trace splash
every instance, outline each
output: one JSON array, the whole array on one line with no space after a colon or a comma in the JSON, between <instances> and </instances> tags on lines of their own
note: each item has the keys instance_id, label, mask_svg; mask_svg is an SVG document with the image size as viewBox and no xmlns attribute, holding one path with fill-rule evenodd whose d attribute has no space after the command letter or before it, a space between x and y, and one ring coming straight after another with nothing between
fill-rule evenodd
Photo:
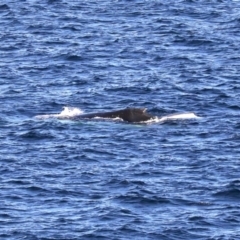
<instances>
[{"instance_id":1,"label":"splash","mask_svg":"<svg viewBox=\"0 0 240 240\"><path fill-rule=\"evenodd\" d=\"M200 117L191 112L186 112L188 113L184 113L174 114L168 115L157 119L157 122L162 122L170 120L176 120L181 119L179 120L183 119L181 120L188 119L195 119L200 118Z\"/></svg>"},{"instance_id":2,"label":"splash","mask_svg":"<svg viewBox=\"0 0 240 240\"><path fill-rule=\"evenodd\" d=\"M144 122L145 123L162 123L168 121L177 120L198 119L202 117L200 117L195 114L191 112L186 112L188 113L181 113L173 114L161 117L155 117L149 120Z\"/></svg>"},{"instance_id":3,"label":"splash","mask_svg":"<svg viewBox=\"0 0 240 240\"><path fill-rule=\"evenodd\" d=\"M70 107L63 107L63 111L59 114L58 113L58 117L62 117L67 118L73 117L83 114L83 112L80 108Z\"/></svg>"},{"instance_id":4,"label":"splash","mask_svg":"<svg viewBox=\"0 0 240 240\"><path fill-rule=\"evenodd\" d=\"M34 117L37 119L45 119L52 118L67 119L83 114L83 111L79 108L73 107L69 107L65 106L62 111L58 114L52 114L38 115Z\"/></svg>"}]
</instances>

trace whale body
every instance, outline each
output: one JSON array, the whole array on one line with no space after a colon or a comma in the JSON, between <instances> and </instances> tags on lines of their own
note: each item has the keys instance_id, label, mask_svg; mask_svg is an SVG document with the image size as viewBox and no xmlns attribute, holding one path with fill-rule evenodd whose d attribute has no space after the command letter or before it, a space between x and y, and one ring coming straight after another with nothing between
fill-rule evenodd
<instances>
[{"instance_id":1,"label":"whale body","mask_svg":"<svg viewBox=\"0 0 240 240\"><path fill-rule=\"evenodd\" d=\"M81 114L72 118L72 120L85 119L89 119L98 117L105 118L120 118L125 121L128 122L140 122L147 121L153 118L154 117L145 111L148 109L144 108L128 108L124 109L115 111L105 112L92 113L86 114Z\"/></svg>"},{"instance_id":2,"label":"whale body","mask_svg":"<svg viewBox=\"0 0 240 240\"><path fill-rule=\"evenodd\" d=\"M119 118L123 120L124 121L132 123L151 121L158 122L165 122L171 120L185 119L189 119L200 118L194 114L194 113L189 112L185 113L177 113L165 116L160 117L154 116L148 113L146 108L127 108L115 111L101 112L90 113L84 114L80 109L72 107L63 107L63 111L59 114L55 114L39 115L35 116L35 118L40 119L55 118L63 120L69 120L78 121L82 119L103 118L111 119L115 119Z\"/></svg>"}]
</instances>

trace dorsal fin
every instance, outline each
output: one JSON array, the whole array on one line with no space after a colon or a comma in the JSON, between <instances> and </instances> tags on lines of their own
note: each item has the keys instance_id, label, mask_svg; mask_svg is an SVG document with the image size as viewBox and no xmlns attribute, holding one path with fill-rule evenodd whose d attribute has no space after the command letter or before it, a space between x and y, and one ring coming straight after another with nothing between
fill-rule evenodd
<instances>
[{"instance_id":1,"label":"dorsal fin","mask_svg":"<svg viewBox=\"0 0 240 240\"><path fill-rule=\"evenodd\" d=\"M127 107L126 109L138 110L139 111L143 112L143 113L147 111L147 108L137 108Z\"/></svg>"},{"instance_id":2,"label":"dorsal fin","mask_svg":"<svg viewBox=\"0 0 240 240\"><path fill-rule=\"evenodd\" d=\"M144 113L145 112L147 111L147 108L136 108L136 110L138 110Z\"/></svg>"}]
</instances>

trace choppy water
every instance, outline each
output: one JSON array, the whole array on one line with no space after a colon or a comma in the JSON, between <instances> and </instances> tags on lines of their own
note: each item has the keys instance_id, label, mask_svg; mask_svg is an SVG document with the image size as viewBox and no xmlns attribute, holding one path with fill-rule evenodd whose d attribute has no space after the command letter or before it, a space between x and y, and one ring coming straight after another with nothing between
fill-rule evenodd
<instances>
[{"instance_id":1,"label":"choppy water","mask_svg":"<svg viewBox=\"0 0 240 240\"><path fill-rule=\"evenodd\" d=\"M0 238L16 240L85 239L212 239L240 239L240 170L240 106L240 86L239 82L240 54L239 46L240 38L240 1L174 1L152 0L120 1L30 0L2 0L0 4L0 100L1 104L0 121ZM160 116L178 112L195 112L201 119L145 124L128 124L123 122L88 120L77 122L48 119L42 121L35 119L34 115L60 113L63 106L79 107L86 112L119 109L129 106L146 107L152 114Z\"/></svg>"}]
</instances>

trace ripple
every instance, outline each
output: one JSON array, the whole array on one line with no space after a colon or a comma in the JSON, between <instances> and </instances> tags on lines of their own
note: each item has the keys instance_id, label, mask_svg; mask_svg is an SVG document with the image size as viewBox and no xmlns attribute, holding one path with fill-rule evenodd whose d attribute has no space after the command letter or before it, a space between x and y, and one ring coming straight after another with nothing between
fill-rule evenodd
<instances>
[{"instance_id":1,"label":"ripple","mask_svg":"<svg viewBox=\"0 0 240 240\"><path fill-rule=\"evenodd\" d=\"M0 10L9 10L10 9L8 5L7 4L3 4L1 5L0 6Z\"/></svg>"},{"instance_id":2,"label":"ripple","mask_svg":"<svg viewBox=\"0 0 240 240\"><path fill-rule=\"evenodd\" d=\"M239 239L239 152L239 80L239 3L228 1L157 1L81 1L25 1L25 6L16 0L0 3L0 55L0 97L1 101L0 122L0 160L1 174L0 178L1 226L0 238L8 239L163 239ZM97 110L119 109L127 107L146 107L153 115L162 116L178 112L193 112L204 118L194 121L174 121L161 124L154 122L147 124L125 124L121 122L101 121L61 121L56 119L36 120L33 116L59 113L64 106L71 106L91 112Z\"/></svg>"}]
</instances>

